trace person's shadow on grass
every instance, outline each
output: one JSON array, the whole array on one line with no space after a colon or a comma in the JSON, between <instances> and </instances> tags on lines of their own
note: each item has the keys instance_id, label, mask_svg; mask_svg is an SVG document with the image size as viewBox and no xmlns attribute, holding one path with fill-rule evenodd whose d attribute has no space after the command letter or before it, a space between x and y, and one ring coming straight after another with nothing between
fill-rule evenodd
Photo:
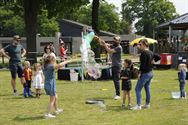
<instances>
[{"instance_id":1,"label":"person's shadow on grass","mask_svg":"<svg viewBox=\"0 0 188 125\"><path fill-rule=\"evenodd\" d=\"M113 98L111 97L106 96L102 97L101 96L99 97L87 98L85 99L88 100L111 100Z\"/></svg>"},{"instance_id":2,"label":"person's shadow on grass","mask_svg":"<svg viewBox=\"0 0 188 125\"><path fill-rule=\"evenodd\" d=\"M128 109L122 109L122 107L120 106L107 106L106 109L106 111L112 111L121 112L126 110Z\"/></svg>"},{"instance_id":3,"label":"person's shadow on grass","mask_svg":"<svg viewBox=\"0 0 188 125\"><path fill-rule=\"evenodd\" d=\"M32 116L34 117L30 116L17 116L12 120L19 121L23 121L36 120L40 120L44 119L44 116Z\"/></svg>"}]
</instances>

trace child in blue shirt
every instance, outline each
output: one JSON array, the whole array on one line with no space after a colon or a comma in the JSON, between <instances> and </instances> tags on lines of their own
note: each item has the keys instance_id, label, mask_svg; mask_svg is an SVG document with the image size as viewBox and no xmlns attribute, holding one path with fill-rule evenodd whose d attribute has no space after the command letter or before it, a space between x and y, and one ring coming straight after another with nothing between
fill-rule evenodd
<instances>
[{"instance_id":1,"label":"child in blue shirt","mask_svg":"<svg viewBox=\"0 0 188 125\"><path fill-rule=\"evenodd\" d=\"M47 56L44 60L44 67L43 71L45 78L45 82L44 86L46 94L49 95L50 98L47 111L47 114L45 114L45 118L55 118L56 116L51 114L52 110L55 109L55 113L58 114L64 111L62 109L58 109L57 102L56 85L56 81L55 70L62 67L69 62L71 61L65 61L61 63L57 64L56 65L56 61L54 57L55 56L48 55L50 56Z\"/></svg>"},{"instance_id":2,"label":"child in blue shirt","mask_svg":"<svg viewBox=\"0 0 188 125\"><path fill-rule=\"evenodd\" d=\"M186 64L179 64L178 68L179 70L179 76L178 74L179 80L180 85L179 83L180 90L180 98L185 99L186 97L185 91L186 77L187 68Z\"/></svg>"}]
</instances>

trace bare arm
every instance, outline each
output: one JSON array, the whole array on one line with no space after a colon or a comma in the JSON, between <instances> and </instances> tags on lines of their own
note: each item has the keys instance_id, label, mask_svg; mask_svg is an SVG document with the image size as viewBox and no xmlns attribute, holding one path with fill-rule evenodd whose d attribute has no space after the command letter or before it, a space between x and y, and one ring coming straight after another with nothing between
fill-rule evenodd
<instances>
[{"instance_id":1,"label":"bare arm","mask_svg":"<svg viewBox=\"0 0 188 125\"><path fill-rule=\"evenodd\" d=\"M24 57L26 54L26 50L24 48L23 51L21 55L21 57Z\"/></svg>"},{"instance_id":2,"label":"bare arm","mask_svg":"<svg viewBox=\"0 0 188 125\"><path fill-rule=\"evenodd\" d=\"M68 50L69 49L65 49L64 54L66 54Z\"/></svg>"},{"instance_id":3,"label":"bare arm","mask_svg":"<svg viewBox=\"0 0 188 125\"><path fill-rule=\"evenodd\" d=\"M6 54L6 53L3 48L2 50L1 48L0 52L1 54L9 59L10 59L10 56Z\"/></svg>"},{"instance_id":4,"label":"bare arm","mask_svg":"<svg viewBox=\"0 0 188 125\"><path fill-rule=\"evenodd\" d=\"M54 68L57 69L58 69L62 67L66 64L74 61L75 60L67 60L58 64L54 64Z\"/></svg>"},{"instance_id":5,"label":"bare arm","mask_svg":"<svg viewBox=\"0 0 188 125\"><path fill-rule=\"evenodd\" d=\"M45 79L43 72L41 73L42 79L42 83L44 83Z\"/></svg>"},{"instance_id":6,"label":"bare arm","mask_svg":"<svg viewBox=\"0 0 188 125\"><path fill-rule=\"evenodd\" d=\"M129 78L127 77L121 77L121 79L125 79L125 80Z\"/></svg>"},{"instance_id":7,"label":"bare arm","mask_svg":"<svg viewBox=\"0 0 188 125\"><path fill-rule=\"evenodd\" d=\"M111 54L117 52L115 50L110 48L109 46L110 45L104 42L106 41L102 40L101 39L100 43L103 47L104 45L104 47L107 52Z\"/></svg>"}]
</instances>

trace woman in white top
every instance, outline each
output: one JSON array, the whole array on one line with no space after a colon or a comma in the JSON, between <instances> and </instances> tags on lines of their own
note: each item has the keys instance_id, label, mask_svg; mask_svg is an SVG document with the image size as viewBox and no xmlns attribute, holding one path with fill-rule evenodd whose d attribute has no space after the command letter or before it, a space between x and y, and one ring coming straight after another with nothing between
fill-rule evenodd
<instances>
[{"instance_id":1,"label":"woman in white top","mask_svg":"<svg viewBox=\"0 0 188 125\"><path fill-rule=\"evenodd\" d=\"M56 61L56 55L54 54L50 45L46 45L44 48L44 53L42 59L42 63L43 63L45 58L50 55L51 57L52 55L55 59Z\"/></svg>"}]
</instances>

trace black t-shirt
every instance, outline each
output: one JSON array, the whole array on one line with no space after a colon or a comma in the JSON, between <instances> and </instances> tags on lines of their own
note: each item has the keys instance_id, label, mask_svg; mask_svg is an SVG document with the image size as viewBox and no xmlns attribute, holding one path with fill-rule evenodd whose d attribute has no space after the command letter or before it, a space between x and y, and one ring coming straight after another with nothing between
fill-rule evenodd
<instances>
[{"instance_id":1,"label":"black t-shirt","mask_svg":"<svg viewBox=\"0 0 188 125\"><path fill-rule=\"evenodd\" d=\"M128 67L124 69L121 73L121 77L128 77L128 79L122 79L122 83L129 82L130 82L131 76L131 69Z\"/></svg>"},{"instance_id":2,"label":"black t-shirt","mask_svg":"<svg viewBox=\"0 0 188 125\"><path fill-rule=\"evenodd\" d=\"M142 51L140 58L140 67L141 75L143 73L147 73L151 71L152 71L153 66L152 62L153 58L153 52L149 50L146 50Z\"/></svg>"}]
</instances>

